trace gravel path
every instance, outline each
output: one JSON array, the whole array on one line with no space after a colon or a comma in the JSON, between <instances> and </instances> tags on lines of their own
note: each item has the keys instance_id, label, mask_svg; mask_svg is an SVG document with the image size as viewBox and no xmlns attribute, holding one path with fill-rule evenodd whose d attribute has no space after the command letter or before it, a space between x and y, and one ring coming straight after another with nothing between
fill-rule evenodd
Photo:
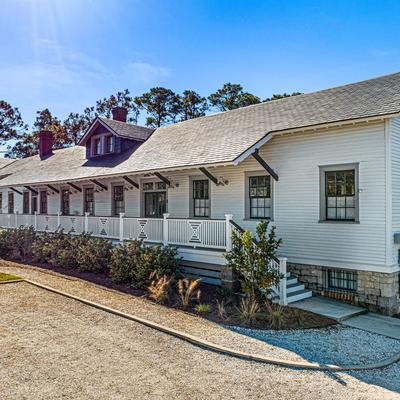
<instances>
[{"instance_id":1,"label":"gravel path","mask_svg":"<svg viewBox=\"0 0 400 400\"><path fill-rule=\"evenodd\" d=\"M278 348L282 348L300 355L305 359L309 361L322 363L342 365L361 365L371 363L385 359L400 352L400 341L353 328L338 325L336 326L319 329L295 330L281 330L283 331L249 329L237 327L227 327L235 332L263 341ZM282 357L286 357L288 353L282 353Z\"/></svg>"},{"instance_id":2,"label":"gravel path","mask_svg":"<svg viewBox=\"0 0 400 400\"><path fill-rule=\"evenodd\" d=\"M24 283L0 285L0 399L96 399L101 398L124 399L170 399L256 398L303 399L400 399L400 364L385 369L355 373L328 373L312 371L300 371L243 361L204 350L141 325L48 292ZM147 301L99 287L91 283L32 268L24 268L17 264L1 263L0 271L16 274L129 313L135 314L233 348L286 359L352 363L347 357L362 353L358 360L372 361L384 358L384 353L393 354L398 342L351 328L332 328L317 330L282 332L265 331L262 337L252 337L238 333L194 316L155 305Z\"/></svg>"},{"instance_id":3,"label":"gravel path","mask_svg":"<svg viewBox=\"0 0 400 400\"><path fill-rule=\"evenodd\" d=\"M400 373L398 366L390 367L373 374L352 375L345 373L330 374L314 371L300 371L244 361L200 349L187 343L138 324L24 283L0 285L0 349L0 387L1 399L190 399L337 399L399 399L394 380Z\"/></svg>"}]
</instances>

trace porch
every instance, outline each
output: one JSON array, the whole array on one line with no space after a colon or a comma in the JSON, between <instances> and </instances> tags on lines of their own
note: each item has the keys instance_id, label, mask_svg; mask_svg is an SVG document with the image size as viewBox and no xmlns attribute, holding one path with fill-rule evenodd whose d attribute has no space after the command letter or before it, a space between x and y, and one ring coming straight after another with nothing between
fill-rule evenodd
<instances>
[{"instance_id":1,"label":"porch","mask_svg":"<svg viewBox=\"0 0 400 400\"><path fill-rule=\"evenodd\" d=\"M0 214L0 227L6 228L31 227L40 232L53 232L62 230L66 233L74 234L89 233L93 236L122 241L140 239L147 243L170 245L181 247L209 249L221 252L231 250L232 215L227 214L224 219L196 219L170 218L169 214L164 214L162 218L143 218L127 217L121 212L119 217L105 216L90 216L88 212L83 215L71 215L65 216L60 213L54 215L46 214L21 214L17 213Z\"/></svg>"}]
</instances>

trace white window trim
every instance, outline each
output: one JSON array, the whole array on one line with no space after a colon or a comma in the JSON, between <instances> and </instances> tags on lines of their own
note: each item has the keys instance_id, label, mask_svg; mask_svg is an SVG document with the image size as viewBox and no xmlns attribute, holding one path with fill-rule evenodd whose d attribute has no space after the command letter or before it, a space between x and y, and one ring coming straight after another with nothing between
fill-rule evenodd
<instances>
[{"instance_id":1,"label":"white window trim","mask_svg":"<svg viewBox=\"0 0 400 400\"><path fill-rule=\"evenodd\" d=\"M354 163L340 164L319 166L319 175L320 183L319 187L320 207L319 221L318 222L322 223L345 224L349 224L360 223L359 214L359 162ZM325 177L325 172L334 171L350 170L351 169L355 170L355 220L330 220L326 218L326 201L325 188L326 184Z\"/></svg>"},{"instance_id":2,"label":"white window trim","mask_svg":"<svg viewBox=\"0 0 400 400\"><path fill-rule=\"evenodd\" d=\"M166 213L168 213L169 193L169 187L167 184L165 189L155 189L155 183L158 182L163 182L158 178L143 178L145 179L140 179L139 183L140 195L140 212L141 218L148 218L146 217L145 216L145 193L152 192L166 192ZM151 183L149 182L153 183L153 189L151 190L144 190L143 188L143 184L146 183Z\"/></svg>"},{"instance_id":3,"label":"white window trim","mask_svg":"<svg viewBox=\"0 0 400 400\"><path fill-rule=\"evenodd\" d=\"M121 181L117 181L119 182L115 182L111 183L111 216L114 217L120 216L115 214L114 192L114 187L118 186L122 186L123 188L123 195L124 209L124 213L126 213L126 208L127 204L126 201L127 201L126 197L125 182Z\"/></svg>"},{"instance_id":4,"label":"white window trim","mask_svg":"<svg viewBox=\"0 0 400 400\"><path fill-rule=\"evenodd\" d=\"M274 184L275 180L264 170L260 170L254 171L245 172L245 208L244 219L250 221L274 221ZM270 176L270 191L271 205L270 218L250 218L250 208L249 185L249 178L254 176Z\"/></svg>"}]
</instances>

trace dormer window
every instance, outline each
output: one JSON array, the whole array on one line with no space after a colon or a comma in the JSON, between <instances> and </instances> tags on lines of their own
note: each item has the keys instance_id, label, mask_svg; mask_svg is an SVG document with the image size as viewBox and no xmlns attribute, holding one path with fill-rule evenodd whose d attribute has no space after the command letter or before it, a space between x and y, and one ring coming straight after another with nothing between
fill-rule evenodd
<instances>
[{"instance_id":1,"label":"dormer window","mask_svg":"<svg viewBox=\"0 0 400 400\"><path fill-rule=\"evenodd\" d=\"M104 140L105 144L104 149L105 147L105 153L113 153L114 151L114 137L111 135L107 136L105 136Z\"/></svg>"},{"instance_id":2,"label":"dormer window","mask_svg":"<svg viewBox=\"0 0 400 400\"><path fill-rule=\"evenodd\" d=\"M92 157L104 155L114 153L115 149L115 139L113 135L108 135L103 134L96 136L92 137L92 141L91 152Z\"/></svg>"},{"instance_id":3,"label":"dormer window","mask_svg":"<svg viewBox=\"0 0 400 400\"><path fill-rule=\"evenodd\" d=\"M101 155L101 138L94 138L93 141L93 156L96 156Z\"/></svg>"}]
</instances>

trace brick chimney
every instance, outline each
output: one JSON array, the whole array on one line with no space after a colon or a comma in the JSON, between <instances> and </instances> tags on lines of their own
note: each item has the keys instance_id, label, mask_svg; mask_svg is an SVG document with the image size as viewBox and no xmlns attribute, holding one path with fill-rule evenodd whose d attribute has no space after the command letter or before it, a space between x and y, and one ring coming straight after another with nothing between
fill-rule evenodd
<instances>
[{"instance_id":1,"label":"brick chimney","mask_svg":"<svg viewBox=\"0 0 400 400\"><path fill-rule=\"evenodd\" d=\"M38 145L40 158L44 158L52 153L53 143L54 139L53 138L53 133L50 131L45 130L41 130L39 133L39 143Z\"/></svg>"},{"instance_id":2,"label":"brick chimney","mask_svg":"<svg viewBox=\"0 0 400 400\"><path fill-rule=\"evenodd\" d=\"M114 120L127 123L127 116L128 112L126 108L122 107L116 107L112 109L113 120Z\"/></svg>"}]
</instances>

